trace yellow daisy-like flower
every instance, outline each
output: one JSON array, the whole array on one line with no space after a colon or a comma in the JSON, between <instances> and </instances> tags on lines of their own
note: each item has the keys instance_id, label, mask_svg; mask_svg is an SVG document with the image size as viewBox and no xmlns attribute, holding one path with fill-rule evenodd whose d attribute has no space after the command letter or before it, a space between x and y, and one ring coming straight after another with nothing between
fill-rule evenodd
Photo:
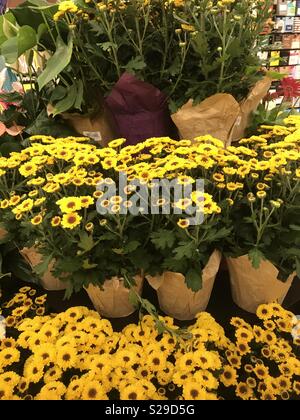
<instances>
[{"instance_id":1,"label":"yellow daisy-like flower","mask_svg":"<svg viewBox=\"0 0 300 420\"><path fill-rule=\"evenodd\" d=\"M117 148L124 144L126 141L126 139L122 138L114 140L113 140L108 143L108 147L113 148Z\"/></svg>"},{"instance_id":2,"label":"yellow daisy-like flower","mask_svg":"<svg viewBox=\"0 0 300 420\"><path fill-rule=\"evenodd\" d=\"M108 398L106 394L105 390L101 384L97 381L90 381L84 385L81 397L82 400L107 400Z\"/></svg>"},{"instance_id":3,"label":"yellow daisy-like flower","mask_svg":"<svg viewBox=\"0 0 300 420\"><path fill-rule=\"evenodd\" d=\"M29 381L32 383L38 383L41 379L42 378L44 373L43 369L44 369L43 365L40 359L34 358L32 359L27 359L27 360L24 367L24 377Z\"/></svg>"},{"instance_id":4,"label":"yellow daisy-like flower","mask_svg":"<svg viewBox=\"0 0 300 420\"><path fill-rule=\"evenodd\" d=\"M259 319L264 320L268 320L272 318L273 314L273 312L270 306L265 304L261 304L257 309L256 314Z\"/></svg>"},{"instance_id":5,"label":"yellow daisy-like flower","mask_svg":"<svg viewBox=\"0 0 300 420\"><path fill-rule=\"evenodd\" d=\"M62 227L66 229L73 229L80 225L82 218L77 212L72 213L64 214L61 223Z\"/></svg>"},{"instance_id":6,"label":"yellow daisy-like flower","mask_svg":"<svg viewBox=\"0 0 300 420\"><path fill-rule=\"evenodd\" d=\"M13 395L13 387L9 384L3 381L1 382L0 383L0 400L11 400Z\"/></svg>"},{"instance_id":7,"label":"yellow daisy-like flower","mask_svg":"<svg viewBox=\"0 0 300 420\"><path fill-rule=\"evenodd\" d=\"M237 397L241 398L243 400L248 400L252 397L253 393L252 389L249 386L246 382L240 382L236 387L236 388L235 392Z\"/></svg>"},{"instance_id":8,"label":"yellow daisy-like flower","mask_svg":"<svg viewBox=\"0 0 300 420\"><path fill-rule=\"evenodd\" d=\"M137 381L137 383L130 385L126 386L120 390L120 400L145 400L146 395L146 391L143 386L141 386Z\"/></svg>"},{"instance_id":9,"label":"yellow daisy-like flower","mask_svg":"<svg viewBox=\"0 0 300 420\"><path fill-rule=\"evenodd\" d=\"M30 221L32 225L37 226L35 225L40 225L42 223L43 219L42 215L37 215L33 217Z\"/></svg>"},{"instance_id":10,"label":"yellow daisy-like flower","mask_svg":"<svg viewBox=\"0 0 300 420\"><path fill-rule=\"evenodd\" d=\"M60 226L61 222L61 217L59 216L54 216L51 220L51 224L53 227L57 227Z\"/></svg>"},{"instance_id":11,"label":"yellow daisy-like flower","mask_svg":"<svg viewBox=\"0 0 300 420\"><path fill-rule=\"evenodd\" d=\"M0 369L11 365L12 364L19 361L20 359L20 351L15 348L9 347L11 348L4 348L4 349L0 351Z\"/></svg>"},{"instance_id":12,"label":"yellow daisy-like flower","mask_svg":"<svg viewBox=\"0 0 300 420\"><path fill-rule=\"evenodd\" d=\"M178 226L183 229L187 229L189 227L190 223L191 222L187 219L180 219L177 223Z\"/></svg>"},{"instance_id":13,"label":"yellow daisy-like flower","mask_svg":"<svg viewBox=\"0 0 300 420\"><path fill-rule=\"evenodd\" d=\"M183 386L183 398L186 400L207 400L207 393L203 386L195 381L192 381L194 380L186 382Z\"/></svg>"},{"instance_id":14,"label":"yellow daisy-like flower","mask_svg":"<svg viewBox=\"0 0 300 420\"><path fill-rule=\"evenodd\" d=\"M269 368L261 364L259 364L254 367L253 371L257 377L259 379L263 379L267 377L269 373Z\"/></svg>"},{"instance_id":15,"label":"yellow daisy-like flower","mask_svg":"<svg viewBox=\"0 0 300 420\"><path fill-rule=\"evenodd\" d=\"M44 378L43 379L45 383L49 383L50 382L59 380L62 376L63 375L63 371L59 366L55 365L55 366L51 368L44 374Z\"/></svg>"},{"instance_id":16,"label":"yellow daisy-like flower","mask_svg":"<svg viewBox=\"0 0 300 420\"><path fill-rule=\"evenodd\" d=\"M82 208L82 206L80 198L76 197L64 197L56 202L57 205L59 206L62 213L72 213Z\"/></svg>"},{"instance_id":17,"label":"yellow daisy-like flower","mask_svg":"<svg viewBox=\"0 0 300 420\"><path fill-rule=\"evenodd\" d=\"M235 368L231 366L227 365L228 366L225 366L222 374L220 378L220 380L226 388L227 387L237 385L237 373Z\"/></svg>"},{"instance_id":18,"label":"yellow daisy-like flower","mask_svg":"<svg viewBox=\"0 0 300 420\"><path fill-rule=\"evenodd\" d=\"M87 208L93 204L94 204L94 198L90 196L81 196L83 197L79 197L81 206L83 208Z\"/></svg>"},{"instance_id":19,"label":"yellow daisy-like flower","mask_svg":"<svg viewBox=\"0 0 300 420\"><path fill-rule=\"evenodd\" d=\"M66 370L76 365L77 359L77 353L76 349L70 346L66 345L57 349L57 357L56 362L59 367L63 370Z\"/></svg>"}]
</instances>

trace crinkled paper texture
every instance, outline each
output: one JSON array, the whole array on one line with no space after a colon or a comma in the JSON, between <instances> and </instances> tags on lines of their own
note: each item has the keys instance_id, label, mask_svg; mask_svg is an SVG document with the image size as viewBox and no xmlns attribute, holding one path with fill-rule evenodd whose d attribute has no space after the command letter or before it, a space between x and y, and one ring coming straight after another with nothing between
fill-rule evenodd
<instances>
[{"instance_id":1,"label":"crinkled paper texture","mask_svg":"<svg viewBox=\"0 0 300 420\"><path fill-rule=\"evenodd\" d=\"M49 265L47 270L45 274L39 279L42 286L45 290L50 291L58 291L66 289L66 283L56 278L52 275L51 270L53 269L54 261L52 261ZM32 269L39 264L42 260L42 255L38 252L36 248L34 247L29 248L25 247L20 252L24 258L32 268Z\"/></svg>"},{"instance_id":2,"label":"crinkled paper texture","mask_svg":"<svg viewBox=\"0 0 300 420\"><path fill-rule=\"evenodd\" d=\"M103 316L110 318L117 318L126 317L132 314L137 309L129 302L129 297L130 289L126 288L123 281L117 277L113 277L112 279L106 280L101 288L90 284L86 290L96 310ZM143 281L143 276L136 276L134 278L136 283L135 290L139 295L142 291Z\"/></svg>"},{"instance_id":3,"label":"crinkled paper texture","mask_svg":"<svg viewBox=\"0 0 300 420\"><path fill-rule=\"evenodd\" d=\"M291 286L295 273L291 275L285 283L277 279L279 273L275 266L268 261L262 261L258 270L253 267L247 255L236 258L228 258L227 260L230 276L232 295L234 302L241 308L251 313L255 313L259 305L273 302L275 301L282 304Z\"/></svg>"},{"instance_id":4,"label":"crinkled paper texture","mask_svg":"<svg viewBox=\"0 0 300 420\"><path fill-rule=\"evenodd\" d=\"M194 292L188 288L185 282L185 278L181 273L167 272L155 277L147 276L147 279L150 285L157 291L160 307L163 311L165 313L179 320L192 320L200 312L205 310L209 302L215 279L218 272L221 260L221 254L218 250L214 251L202 273L202 280L203 286L201 290Z\"/></svg>"},{"instance_id":5,"label":"crinkled paper texture","mask_svg":"<svg viewBox=\"0 0 300 420\"><path fill-rule=\"evenodd\" d=\"M245 130L248 125L250 116L256 109L261 100L266 96L271 85L271 78L265 77L255 85L246 99L239 104L232 95L223 93L216 94L206 99L197 105L193 106L193 101L190 100L178 111L171 116L179 131L182 139L192 139L198 136L206 135L210 135L223 141L225 146L229 146L232 141L236 141L242 138L245 134Z\"/></svg>"}]
</instances>

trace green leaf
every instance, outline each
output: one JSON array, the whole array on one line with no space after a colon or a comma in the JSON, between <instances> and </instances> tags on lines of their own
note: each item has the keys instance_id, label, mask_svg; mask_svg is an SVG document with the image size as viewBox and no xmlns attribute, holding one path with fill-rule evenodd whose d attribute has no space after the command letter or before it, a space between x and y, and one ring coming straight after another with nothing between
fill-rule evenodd
<instances>
[{"instance_id":1,"label":"green leaf","mask_svg":"<svg viewBox=\"0 0 300 420\"><path fill-rule=\"evenodd\" d=\"M188 270L188 271L186 274L185 279L187 287L193 291L194 292L196 292L202 289L202 274L201 270L200 272L192 268Z\"/></svg>"},{"instance_id":2,"label":"green leaf","mask_svg":"<svg viewBox=\"0 0 300 420\"><path fill-rule=\"evenodd\" d=\"M13 37L8 39L1 45L1 53L5 58L5 59L8 64L12 64L16 62L18 58L18 41L17 37Z\"/></svg>"},{"instance_id":3,"label":"green leaf","mask_svg":"<svg viewBox=\"0 0 300 420\"><path fill-rule=\"evenodd\" d=\"M17 36L11 37L1 45L1 50L2 55L6 58L7 63L11 64L15 63L20 56L35 46L37 42L36 34L34 29L27 25L20 27Z\"/></svg>"},{"instance_id":4,"label":"green leaf","mask_svg":"<svg viewBox=\"0 0 300 420\"><path fill-rule=\"evenodd\" d=\"M73 273L77 271L81 268L81 263L79 259L74 257L64 257L64 259L62 259L56 262L55 267L55 272L66 273Z\"/></svg>"},{"instance_id":5,"label":"green leaf","mask_svg":"<svg viewBox=\"0 0 300 420\"><path fill-rule=\"evenodd\" d=\"M37 40L40 41L42 37L47 31L48 29L46 24L45 23L41 23L38 27L37 34Z\"/></svg>"},{"instance_id":6,"label":"green leaf","mask_svg":"<svg viewBox=\"0 0 300 420\"><path fill-rule=\"evenodd\" d=\"M290 226L289 224L290 229L297 231L300 231L300 225L291 224Z\"/></svg>"},{"instance_id":7,"label":"green leaf","mask_svg":"<svg viewBox=\"0 0 300 420\"><path fill-rule=\"evenodd\" d=\"M78 110L80 110L82 109L83 97L83 84L82 80L80 80L77 82L77 86L76 99L74 104L74 108Z\"/></svg>"},{"instance_id":8,"label":"green leaf","mask_svg":"<svg viewBox=\"0 0 300 420\"><path fill-rule=\"evenodd\" d=\"M44 275L48 268L53 258L52 255L48 255L50 256L43 256L41 263L40 263L34 267L33 266L33 271L39 276L40 276Z\"/></svg>"},{"instance_id":9,"label":"green leaf","mask_svg":"<svg viewBox=\"0 0 300 420\"><path fill-rule=\"evenodd\" d=\"M80 235L80 240L78 243L78 247L84 251L87 252L91 250L95 245L94 240L93 242L93 237L92 235L88 235L86 232L82 232Z\"/></svg>"},{"instance_id":10,"label":"green leaf","mask_svg":"<svg viewBox=\"0 0 300 420\"><path fill-rule=\"evenodd\" d=\"M266 76L270 77L272 79L276 80L280 80L284 79L287 75L287 73L281 73L273 71L267 71L266 74Z\"/></svg>"},{"instance_id":11,"label":"green leaf","mask_svg":"<svg viewBox=\"0 0 300 420\"><path fill-rule=\"evenodd\" d=\"M18 38L18 56L20 56L26 51L32 48L37 44L37 40L36 33L30 26L26 25L27 26L22 26L19 30L17 38Z\"/></svg>"},{"instance_id":12,"label":"green leaf","mask_svg":"<svg viewBox=\"0 0 300 420\"><path fill-rule=\"evenodd\" d=\"M73 136L77 134L74 130L68 126L65 122L56 118L52 118L48 117L46 110L43 110L37 117L33 124L26 128L25 131L30 135L50 135L54 137L62 137Z\"/></svg>"},{"instance_id":13,"label":"green leaf","mask_svg":"<svg viewBox=\"0 0 300 420\"><path fill-rule=\"evenodd\" d=\"M164 229L160 229L156 232L151 233L151 241L156 247L158 249L164 250L168 248L172 248L175 242L175 235L172 231Z\"/></svg>"},{"instance_id":14,"label":"green leaf","mask_svg":"<svg viewBox=\"0 0 300 420\"><path fill-rule=\"evenodd\" d=\"M140 242L136 241L131 241L129 242L128 243L124 248L125 253L130 253L136 250L141 244Z\"/></svg>"},{"instance_id":15,"label":"green leaf","mask_svg":"<svg viewBox=\"0 0 300 420\"><path fill-rule=\"evenodd\" d=\"M136 57L129 61L125 67L125 69L129 72L135 72L135 70L141 70L145 68L146 67L146 63L144 61L142 57Z\"/></svg>"},{"instance_id":16,"label":"green leaf","mask_svg":"<svg viewBox=\"0 0 300 420\"><path fill-rule=\"evenodd\" d=\"M136 295L136 291L135 293L133 290L130 290L129 293L129 301L133 307L138 308L139 306L139 301Z\"/></svg>"},{"instance_id":17,"label":"green leaf","mask_svg":"<svg viewBox=\"0 0 300 420\"><path fill-rule=\"evenodd\" d=\"M18 32L18 27L16 26L16 22L15 17L11 14L6 14L3 16L2 23L2 31L4 36L8 39L14 37L16 37Z\"/></svg>"},{"instance_id":18,"label":"green leaf","mask_svg":"<svg viewBox=\"0 0 300 420\"><path fill-rule=\"evenodd\" d=\"M106 51L110 49L111 48L117 48L117 44L110 42L102 42L104 43L100 43L98 44L103 51Z\"/></svg>"},{"instance_id":19,"label":"green leaf","mask_svg":"<svg viewBox=\"0 0 300 420\"><path fill-rule=\"evenodd\" d=\"M59 36L57 39L57 47L55 52L53 56L48 61L45 69L42 73L37 79L39 88L40 90L48 83L56 78L60 73L62 71L67 67L70 62L72 56L73 50L73 39L71 35L69 35L68 44L65 44L63 40Z\"/></svg>"},{"instance_id":20,"label":"green leaf","mask_svg":"<svg viewBox=\"0 0 300 420\"><path fill-rule=\"evenodd\" d=\"M64 87L60 85L58 85L53 91L50 97L50 103L52 104L59 100L63 99L65 97L67 93L67 89Z\"/></svg>"},{"instance_id":21,"label":"green leaf","mask_svg":"<svg viewBox=\"0 0 300 420\"><path fill-rule=\"evenodd\" d=\"M54 109L53 109L51 114L54 116L61 114L73 108L76 101L77 95L77 87L75 83L69 88L67 95L66 96L66 97L56 103Z\"/></svg>"},{"instance_id":22,"label":"green leaf","mask_svg":"<svg viewBox=\"0 0 300 420\"><path fill-rule=\"evenodd\" d=\"M179 260L186 258L192 258L196 249L196 245L195 243L191 241L192 242L180 242L181 245L173 250L174 255L174 259Z\"/></svg>"},{"instance_id":23,"label":"green leaf","mask_svg":"<svg viewBox=\"0 0 300 420\"><path fill-rule=\"evenodd\" d=\"M87 270L95 268L99 265L98 264L92 263L90 263L88 259L86 259L83 261L82 268Z\"/></svg>"},{"instance_id":24,"label":"green leaf","mask_svg":"<svg viewBox=\"0 0 300 420\"><path fill-rule=\"evenodd\" d=\"M262 260L266 260L266 259L263 253L257 248L254 248L249 251L248 255L253 267L256 269L258 269Z\"/></svg>"}]
</instances>

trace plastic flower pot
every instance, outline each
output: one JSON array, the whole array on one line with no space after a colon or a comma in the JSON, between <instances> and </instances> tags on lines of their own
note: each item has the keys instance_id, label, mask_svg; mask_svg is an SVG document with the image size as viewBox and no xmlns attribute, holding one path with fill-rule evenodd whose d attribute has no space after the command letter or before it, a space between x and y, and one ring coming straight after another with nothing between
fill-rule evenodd
<instances>
[{"instance_id":1,"label":"plastic flower pot","mask_svg":"<svg viewBox=\"0 0 300 420\"><path fill-rule=\"evenodd\" d=\"M230 277L232 296L234 301L239 307L248 312L255 313L259 305L276 301L281 304L284 300L291 286L295 273L291 274L286 282L278 281L278 271L274 265L268 261L262 261L259 268L255 269L252 264L247 255L236 258L228 258L227 261Z\"/></svg>"},{"instance_id":2,"label":"plastic flower pot","mask_svg":"<svg viewBox=\"0 0 300 420\"><path fill-rule=\"evenodd\" d=\"M147 279L149 283L157 292L160 307L164 313L179 320L193 320L199 312L206 310L207 306L209 302L216 276L218 272L221 260L221 255L217 250L214 251L202 273L202 289L196 292L194 292L187 287L184 276L180 273L170 272L165 272L160 276L153 277L147 276Z\"/></svg>"}]
</instances>

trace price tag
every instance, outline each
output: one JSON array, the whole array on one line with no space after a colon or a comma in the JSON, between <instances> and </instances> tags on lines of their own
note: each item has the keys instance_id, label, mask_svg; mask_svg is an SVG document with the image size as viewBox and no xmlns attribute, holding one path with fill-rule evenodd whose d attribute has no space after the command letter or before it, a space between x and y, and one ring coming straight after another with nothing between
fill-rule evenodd
<instances>
[{"instance_id":1,"label":"price tag","mask_svg":"<svg viewBox=\"0 0 300 420\"><path fill-rule=\"evenodd\" d=\"M102 141L102 137L100 132L98 131L99 132L87 131L83 131L83 135L87 137L89 137L98 142L101 142Z\"/></svg>"}]
</instances>

